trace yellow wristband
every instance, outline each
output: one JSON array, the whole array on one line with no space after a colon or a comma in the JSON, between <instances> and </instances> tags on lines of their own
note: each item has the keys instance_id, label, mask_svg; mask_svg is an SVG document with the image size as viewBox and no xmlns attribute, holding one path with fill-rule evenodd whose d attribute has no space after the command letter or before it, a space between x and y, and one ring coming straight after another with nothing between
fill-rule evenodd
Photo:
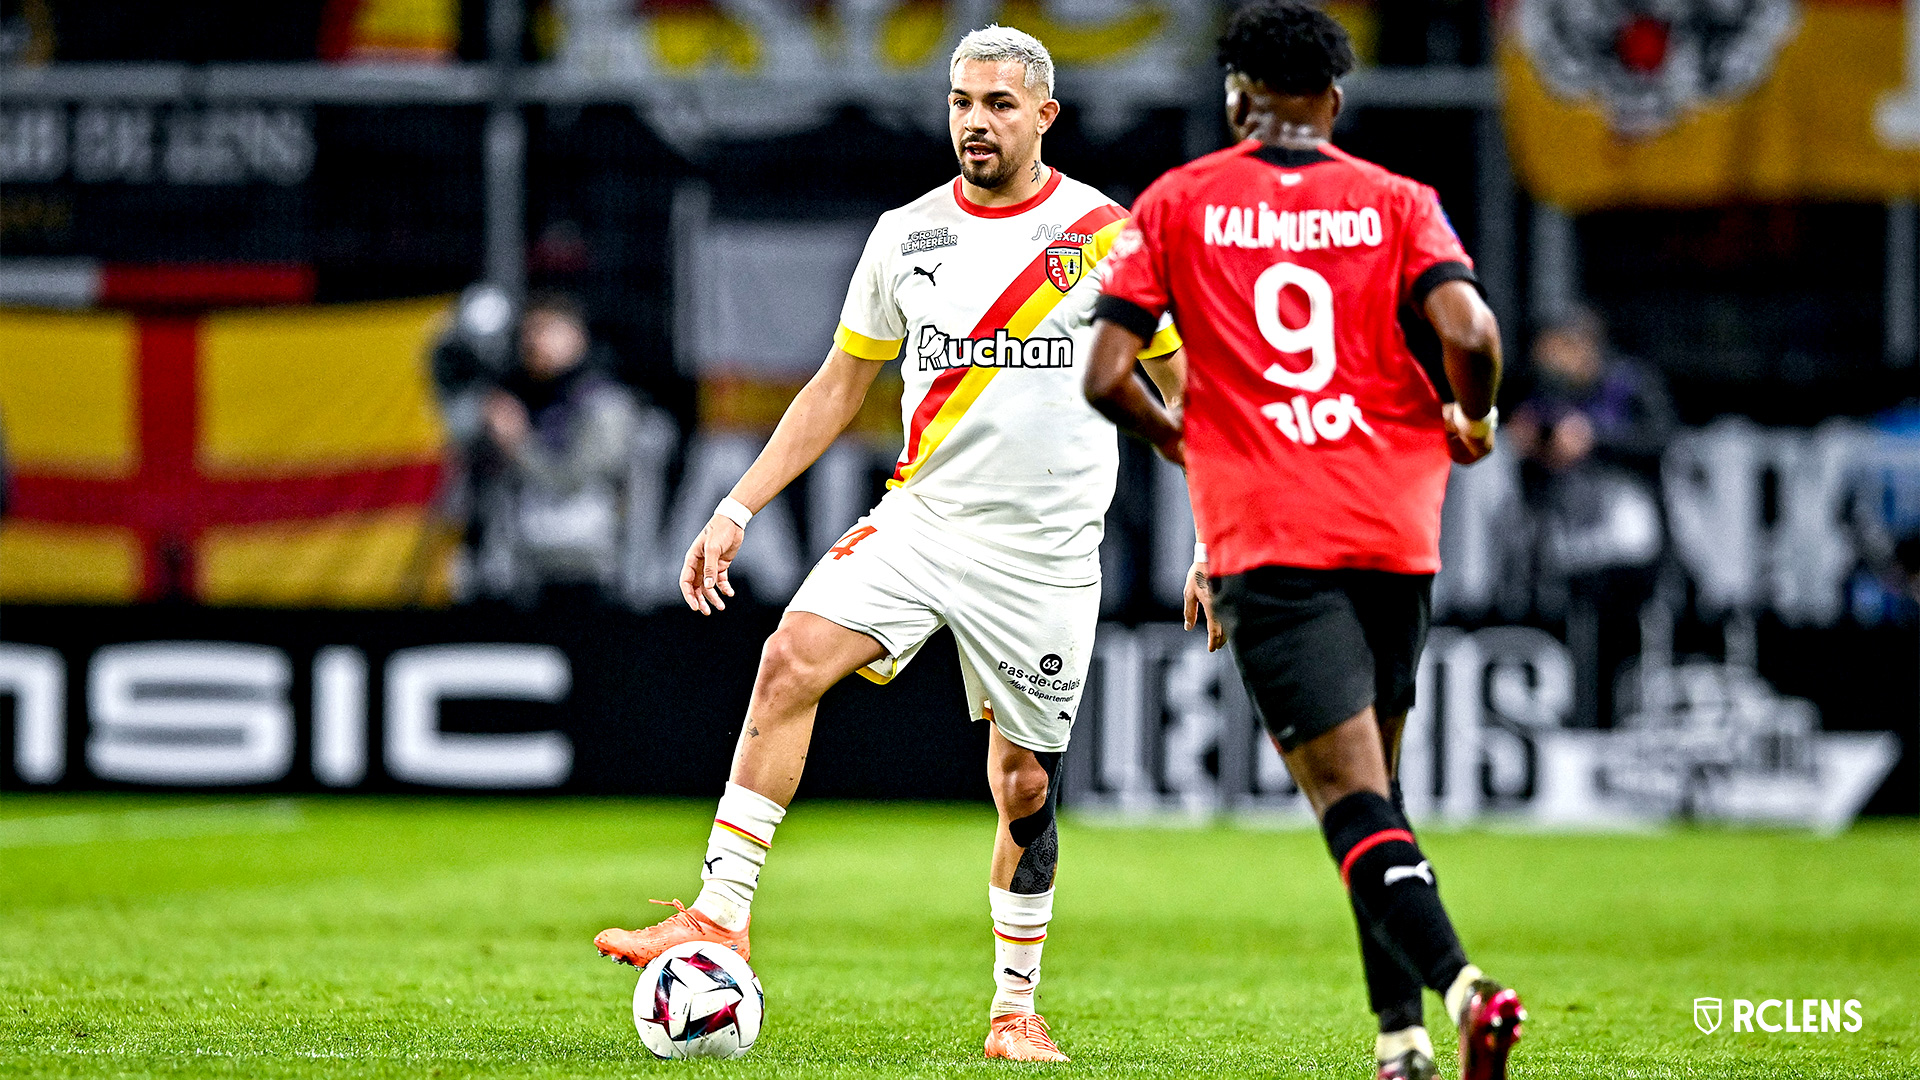
<instances>
[{"instance_id":1,"label":"yellow wristband","mask_svg":"<svg viewBox=\"0 0 1920 1080\"><path fill-rule=\"evenodd\" d=\"M1474 439L1485 439L1492 435L1497 429L1499 420L1499 413L1496 406L1491 408L1487 414L1481 418L1469 421L1468 434Z\"/></svg>"}]
</instances>

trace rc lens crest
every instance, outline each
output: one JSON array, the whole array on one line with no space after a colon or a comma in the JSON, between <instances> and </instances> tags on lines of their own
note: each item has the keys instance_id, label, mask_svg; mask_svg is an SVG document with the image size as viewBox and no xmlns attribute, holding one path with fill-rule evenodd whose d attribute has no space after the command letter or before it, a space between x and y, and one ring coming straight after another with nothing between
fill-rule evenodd
<instances>
[{"instance_id":1,"label":"rc lens crest","mask_svg":"<svg viewBox=\"0 0 1920 1080\"><path fill-rule=\"evenodd\" d=\"M1049 246L1045 251L1045 261L1047 276L1050 282L1063 293L1070 290L1082 277L1084 270L1084 253L1082 247L1070 245Z\"/></svg>"},{"instance_id":2,"label":"rc lens crest","mask_svg":"<svg viewBox=\"0 0 1920 1080\"><path fill-rule=\"evenodd\" d=\"M1702 997L1694 999L1695 1024L1702 1033L1711 1035L1719 1028L1722 1018L1722 999Z\"/></svg>"}]
</instances>

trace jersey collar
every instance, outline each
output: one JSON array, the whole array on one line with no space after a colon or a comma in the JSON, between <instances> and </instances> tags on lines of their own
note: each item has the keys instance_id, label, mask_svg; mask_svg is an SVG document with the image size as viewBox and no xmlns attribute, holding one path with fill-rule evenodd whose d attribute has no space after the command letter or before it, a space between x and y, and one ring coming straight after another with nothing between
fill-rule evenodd
<instances>
[{"instance_id":1,"label":"jersey collar","mask_svg":"<svg viewBox=\"0 0 1920 1080\"><path fill-rule=\"evenodd\" d=\"M1298 168L1321 163L1333 161L1332 157L1320 149L1302 149L1265 145L1261 145L1252 151L1252 155L1271 164L1285 168Z\"/></svg>"},{"instance_id":2,"label":"jersey collar","mask_svg":"<svg viewBox=\"0 0 1920 1080\"><path fill-rule=\"evenodd\" d=\"M1049 178L1039 191L1028 199L1016 204L991 207L981 206L970 201L963 193L961 178L957 177L953 180L952 191L954 200L961 210L971 215L983 218L1004 218L1016 216L1036 208L1048 198L1060 185L1062 174L1058 168L1051 168Z\"/></svg>"}]
</instances>

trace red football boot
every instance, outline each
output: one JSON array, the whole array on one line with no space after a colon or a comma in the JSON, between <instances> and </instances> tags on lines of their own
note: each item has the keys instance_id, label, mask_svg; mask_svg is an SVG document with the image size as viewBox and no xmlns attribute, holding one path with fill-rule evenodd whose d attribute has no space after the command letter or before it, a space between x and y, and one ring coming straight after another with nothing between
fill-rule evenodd
<instances>
[{"instance_id":1,"label":"red football boot","mask_svg":"<svg viewBox=\"0 0 1920 1080\"><path fill-rule=\"evenodd\" d=\"M1473 981L1461 1016L1459 1050L1461 1080L1506 1080L1508 1054L1520 1037L1527 1015L1517 993L1484 976Z\"/></svg>"}]
</instances>

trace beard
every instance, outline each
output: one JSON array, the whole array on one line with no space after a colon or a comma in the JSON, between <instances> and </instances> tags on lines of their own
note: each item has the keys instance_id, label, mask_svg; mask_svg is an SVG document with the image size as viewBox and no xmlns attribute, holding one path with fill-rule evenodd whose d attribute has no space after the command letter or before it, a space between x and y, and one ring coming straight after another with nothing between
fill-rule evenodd
<instances>
[{"instance_id":1,"label":"beard","mask_svg":"<svg viewBox=\"0 0 1920 1080\"><path fill-rule=\"evenodd\" d=\"M970 184L986 190L998 190L1017 179L1019 167L1000 144L989 143L994 155L986 161L972 161L967 158L964 147L955 148L962 177Z\"/></svg>"}]
</instances>

